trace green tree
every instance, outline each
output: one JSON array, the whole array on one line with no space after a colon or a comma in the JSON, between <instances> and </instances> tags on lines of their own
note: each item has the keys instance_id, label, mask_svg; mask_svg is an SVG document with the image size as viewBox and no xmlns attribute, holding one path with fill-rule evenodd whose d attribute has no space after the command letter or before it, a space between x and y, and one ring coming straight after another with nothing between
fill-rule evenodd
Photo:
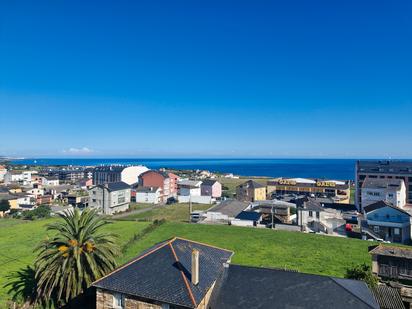
<instances>
[{"instance_id":1,"label":"green tree","mask_svg":"<svg viewBox=\"0 0 412 309\"><path fill-rule=\"evenodd\" d=\"M8 200L1 200L0 203L0 212L4 212L9 210L10 208L10 206Z\"/></svg>"},{"instance_id":2,"label":"green tree","mask_svg":"<svg viewBox=\"0 0 412 309\"><path fill-rule=\"evenodd\" d=\"M367 283L369 287L373 288L377 286L378 282L378 280L376 276L372 273L370 266L364 263L363 264L354 266L350 268L347 268L346 271L345 278L349 279L360 280L361 280Z\"/></svg>"},{"instance_id":3,"label":"green tree","mask_svg":"<svg viewBox=\"0 0 412 309\"><path fill-rule=\"evenodd\" d=\"M115 257L119 254L120 250L117 242L117 237L113 234L102 231L102 227L108 223L93 210L87 209L81 213L77 208L73 211L68 211L60 215L62 220L48 225L47 230L52 232L54 236L41 242L37 248L38 255L35 261L35 275L37 286L37 292L39 301L46 302L51 300L57 303L63 304L84 292L89 287L91 283L113 270L116 266Z\"/></svg>"}]
</instances>

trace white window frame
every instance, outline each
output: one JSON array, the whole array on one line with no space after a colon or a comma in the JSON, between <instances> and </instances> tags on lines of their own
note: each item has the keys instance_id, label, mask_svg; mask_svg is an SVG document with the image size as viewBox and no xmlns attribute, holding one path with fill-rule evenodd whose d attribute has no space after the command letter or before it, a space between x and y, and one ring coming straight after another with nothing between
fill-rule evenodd
<instances>
[{"instance_id":1,"label":"white window frame","mask_svg":"<svg viewBox=\"0 0 412 309\"><path fill-rule=\"evenodd\" d=\"M113 308L116 309L123 309L125 308L124 297L123 295L119 293L115 293L114 295L113 293ZM120 304L119 306L119 302L120 300Z\"/></svg>"}]
</instances>

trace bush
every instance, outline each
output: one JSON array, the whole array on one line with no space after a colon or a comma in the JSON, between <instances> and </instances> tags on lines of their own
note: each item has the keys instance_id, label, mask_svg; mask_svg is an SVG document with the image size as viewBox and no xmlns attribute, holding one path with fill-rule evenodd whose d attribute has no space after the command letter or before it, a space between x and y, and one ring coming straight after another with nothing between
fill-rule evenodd
<instances>
[{"instance_id":1,"label":"bush","mask_svg":"<svg viewBox=\"0 0 412 309\"><path fill-rule=\"evenodd\" d=\"M345 278L364 281L371 288L376 287L378 283L378 279L377 278L372 272L370 266L364 263L365 264L358 265L351 268L347 268L346 271Z\"/></svg>"},{"instance_id":2,"label":"bush","mask_svg":"<svg viewBox=\"0 0 412 309\"><path fill-rule=\"evenodd\" d=\"M10 208L10 206L8 200L1 200L0 203L0 212L5 212L9 210Z\"/></svg>"},{"instance_id":3,"label":"bush","mask_svg":"<svg viewBox=\"0 0 412 309\"><path fill-rule=\"evenodd\" d=\"M22 215L23 219L29 220L33 220L41 218L46 218L50 217L51 210L49 206L45 205L41 205L39 206L33 210L23 211Z\"/></svg>"}]
</instances>

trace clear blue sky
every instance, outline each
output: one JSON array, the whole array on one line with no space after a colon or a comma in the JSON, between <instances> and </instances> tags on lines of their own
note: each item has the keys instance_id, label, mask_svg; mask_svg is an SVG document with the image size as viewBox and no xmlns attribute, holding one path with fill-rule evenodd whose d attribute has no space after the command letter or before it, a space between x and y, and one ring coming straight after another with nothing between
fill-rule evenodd
<instances>
[{"instance_id":1,"label":"clear blue sky","mask_svg":"<svg viewBox=\"0 0 412 309\"><path fill-rule=\"evenodd\" d=\"M313 1L169 1L6 1L0 1L0 155L62 157L75 156L86 157L172 157L212 157L394 157L412 158L412 2L379 0Z\"/></svg>"}]
</instances>

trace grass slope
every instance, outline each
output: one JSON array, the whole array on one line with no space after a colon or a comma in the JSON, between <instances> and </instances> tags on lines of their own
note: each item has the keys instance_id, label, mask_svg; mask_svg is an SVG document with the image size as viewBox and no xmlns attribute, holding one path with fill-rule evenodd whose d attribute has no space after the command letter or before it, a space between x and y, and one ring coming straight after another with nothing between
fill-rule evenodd
<instances>
[{"instance_id":1,"label":"grass slope","mask_svg":"<svg viewBox=\"0 0 412 309\"><path fill-rule=\"evenodd\" d=\"M164 219L169 221L180 222L189 222L189 203L177 203L175 204L167 205L163 207L150 210L137 214L132 214L126 217L121 218L120 220L140 220L151 221ZM192 210L195 211L206 210L213 206L209 204L198 204L192 203Z\"/></svg>"},{"instance_id":2,"label":"grass slope","mask_svg":"<svg viewBox=\"0 0 412 309\"><path fill-rule=\"evenodd\" d=\"M0 228L1 232L0 237L0 268L0 308L6 308L5 304L8 298L7 293L7 289L4 285L9 281L8 276L14 272L32 264L36 255L34 249L39 242L47 236L46 225L57 219L40 220L36 221L28 221L8 219L0 219ZM119 240L121 245L125 244L134 235L146 227L150 223L126 222L116 222L104 228L119 235Z\"/></svg>"}]
</instances>

